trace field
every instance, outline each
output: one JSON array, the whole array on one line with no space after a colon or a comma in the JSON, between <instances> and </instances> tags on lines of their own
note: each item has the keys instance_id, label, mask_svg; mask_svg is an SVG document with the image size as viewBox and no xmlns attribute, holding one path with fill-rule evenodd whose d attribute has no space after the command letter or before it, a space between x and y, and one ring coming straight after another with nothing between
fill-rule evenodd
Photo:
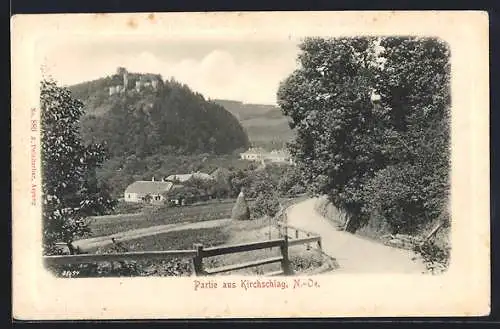
<instances>
[{"instance_id":1,"label":"field","mask_svg":"<svg viewBox=\"0 0 500 329\"><path fill-rule=\"evenodd\" d=\"M280 238L279 233L274 223L274 219L266 217L247 221L231 221L223 226L167 232L120 242L127 251L143 251L184 250L193 249L194 243L201 243L204 247L208 247L261 241ZM149 221L146 214L136 214L105 216L92 221L92 229L99 234L109 234L130 229L190 220L195 221L224 218L221 214L229 215L232 208L233 202L223 202L218 205L210 204L180 208L162 208ZM57 276L64 270L79 270L79 277L132 276L187 276L192 275L192 262L190 258L131 262L121 262L75 265L51 268ZM309 248L305 245L298 245L289 248L289 257L292 268L295 273L303 272L325 267L324 258L315 248ZM253 251L231 254L204 259L204 265L207 269L266 258L281 255L279 248L270 248ZM276 263L225 273L229 275L261 275L280 270L280 263ZM90 251L97 253L107 253L124 252L113 245L107 245ZM303 197L281 201L285 206L300 201Z\"/></svg>"},{"instance_id":2,"label":"field","mask_svg":"<svg viewBox=\"0 0 500 329\"><path fill-rule=\"evenodd\" d=\"M226 200L183 207L147 207L136 213L94 217L89 218L89 225L91 232L91 237L96 237L105 236L129 230L145 228L160 225L180 223L196 222L220 219L230 218L234 200L230 199ZM284 199L280 200L285 207L291 203L293 199ZM248 199L249 208L252 208L255 204L254 200Z\"/></svg>"},{"instance_id":3,"label":"field","mask_svg":"<svg viewBox=\"0 0 500 329\"><path fill-rule=\"evenodd\" d=\"M109 235L124 231L143 228L160 225L189 222L196 222L228 218L230 217L233 205L233 201L217 202L206 204L183 207L152 207L144 208L142 212L133 214L125 214L109 216L94 217L89 219L89 225L92 237L96 237Z\"/></svg>"},{"instance_id":4,"label":"field","mask_svg":"<svg viewBox=\"0 0 500 329\"><path fill-rule=\"evenodd\" d=\"M213 228L193 229L158 234L121 242L127 251L145 251L180 250L193 249L194 243L201 243L205 247L261 241L279 238L279 233L271 218L261 218L248 221L232 221L225 225ZM158 260L134 262L122 262L81 265L76 267L82 277L105 276L186 276L192 274L192 263L190 259L171 259L162 261ZM208 258L204 260L204 267L211 268L281 255L278 248L272 248ZM289 248L289 255L293 270L299 272L319 268L322 264L323 257L313 248L307 249L305 245L298 245ZM121 219L118 226L116 219L102 220L102 225L93 225L101 229L101 233L107 233L111 230L121 231L127 228L136 227L153 223L144 220L144 216L129 214ZM189 215L192 220L200 219L200 213L205 210L207 206L214 208L213 204L193 207L179 208L172 208L167 211L178 216L169 218L181 219L180 212L183 211L183 216ZM260 275L280 269L280 265L278 263L227 273L228 274L253 275ZM95 253L111 253L118 252L113 245L96 249ZM232 207L232 203L226 203L226 211ZM285 204L289 205L294 201L288 200ZM61 269L55 268L57 274ZM63 269L74 268L70 266ZM222 203L218 210L221 211ZM207 220L205 216L202 220Z\"/></svg>"},{"instance_id":5,"label":"field","mask_svg":"<svg viewBox=\"0 0 500 329\"><path fill-rule=\"evenodd\" d=\"M186 230L178 232L170 232L123 242L123 246L130 251L175 250L193 249L193 243L201 243L205 247L260 241L279 238L278 232L269 219L258 219L251 221L239 221L233 222L223 227ZM173 259L162 261L150 261L132 262L126 266L116 264L112 271L109 264L101 264L99 268L100 272L108 272L112 275L135 275L144 276L148 275L159 276L186 276L192 274L191 259ZM273 248L235 254L217 256L204 260L204 267L209 268L222 266L280 255L279 248ZM314 249L307 250L306 246L295 246L290 248L290 260L295 271L301 271L321 266L323 260ZM227 275L235 274L246 275L260 275L280 269L280 264L276 263L248 269L227 273ZM96 253L115 253L113 246L98 249Z\"/></svg>"}]
</instances>

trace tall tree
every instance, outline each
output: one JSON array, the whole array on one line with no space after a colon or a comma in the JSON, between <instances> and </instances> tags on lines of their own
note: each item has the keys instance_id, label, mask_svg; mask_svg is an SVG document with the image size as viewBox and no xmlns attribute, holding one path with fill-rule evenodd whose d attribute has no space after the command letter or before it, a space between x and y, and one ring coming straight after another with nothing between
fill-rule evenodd
<instances>
[{"instance_id":1,"label":"tall tree","mask_svg":"<svg viewBox=\"0 0 500 329\"><path fill-rule=\"evenodd\" d=\"M297 130L297 136L290 148L305 181L317 194L327 194L334 205L347 211L352 219L347 229L353 232L377 213L390 223L394 231L412 231L421 224L434 218L442 211L447 199L449 163L449 49L437 39L426 38L394 37L377 39L369 38L306 39L300 46L299 68L281 84L278 93L278 102L284 114L290 118L290 126ZM374 102L373 95L380 95L380 102Z\"/></svg>"},{"instance_id":2,"label":"tall tree","mask_svg":"<svg viewBox=\"0 0 500 329\"><path fill-rule=\"evenodd\" d=\"M302 170L306 184L313 188L314 193L328 194L336 206L347 210L354 216L361 216L362 202L359 191L368 174L377 166L376 157L372 157L374 144L370 142L374 123L370 98L372 92L375 67L374 38L347 38L331 39L311 38L306 40L300 45L301 53L299 57L300 67L287 79L282 83L278 92L278 102L284 114L291 118L290 125L297 130L297 138L290 145L291 152Z\"/></svg>"},{"instance_id":3,"label":"tall tree","mask_svg":"<svg viewBox=\"0 0 500 329\"><path fill-rule=\"evenodd\" d=\"M106 158L106 153L102 145L97 144L89 145L84 145L79 137L78 125L82 112L82 103L72 97L67 89L57 86L55 82L44 80L41 84L41 145L43 212L43 235L44 253L49 254L56 252L55 242L64 242L70 244L74 239L84 236L89 232L85 219L86 216L106 213L114 207L115 201L111 199L105 186L99 185L95 177L95 170Z\"/></svg>"},{"instance_id":4,"label":"tall tree","mask_svg":"<svg viewBox=\"0 0 500 329\"><path fill-rule=\"evenodd\" d=\"M450 53L446 44L438 39L430 38L391 38L382 39L380 45L383 50L380 55L385 61L377 81L377 89L381 97L381 108L384 114L381 121L385 121L386 133L385 146L389 155L386 169L377 173L373 181L366 185L366 193L375 196L367 200L367 211L380 214L390 223L393 231L415 231L422 225L446 214L448 198L450 163L449 165L450 147Z\"/></svg>"}]
</instances>

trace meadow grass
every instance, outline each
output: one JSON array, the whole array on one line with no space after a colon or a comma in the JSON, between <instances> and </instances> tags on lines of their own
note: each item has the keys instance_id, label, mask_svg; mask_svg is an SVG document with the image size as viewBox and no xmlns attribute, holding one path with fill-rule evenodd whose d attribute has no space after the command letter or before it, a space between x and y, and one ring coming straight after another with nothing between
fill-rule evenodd
<instances>
[{"instance_id":1,"label":"meadow grass","mask_svg":"<svg viewBox=\"0 0 500 329\"><path fill-rule=\"evenodd\" d=\"M229 218L231 214L233 203L215 203L182 207L173 207L169 208L163 207L158 207L146 209L142 212L137 214L127 214L111 216L95 217L89 219L89 226L92 237L104 236L135 229L138 229L161 225L190 222L197 222L220 219Z\"/></svg>"}]
</instances>

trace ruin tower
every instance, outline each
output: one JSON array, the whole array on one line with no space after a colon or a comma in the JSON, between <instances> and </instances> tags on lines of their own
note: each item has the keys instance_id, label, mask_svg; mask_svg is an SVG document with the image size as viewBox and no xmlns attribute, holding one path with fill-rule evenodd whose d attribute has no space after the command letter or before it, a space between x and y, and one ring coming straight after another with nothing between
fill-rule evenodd
<instances>
[{"instance_id":1,"label":"ruin tower","mask_svg":"<svg viewBox=\"0 0 500 329\"><path fill-rule=\"evenodd\" d=\"M127 68L122 67L118 67L116 71L116 74L117 76L122 78L123 80L123 88L119 88L125 90L126 90L128 85L128 73L126 69Z\"/></svg>"},{"instance_id":2,"label":"ruin tower","mask_svg":"<svg viewBox=\"0 0 500 329\"><path fill-rule=\"evenodd\" d=\"M158 85L159 83L157 79L155 77L151 82L153 89L156 90L158 89Z\"/></svg>"},{"instance_id":3,"label":"ruin tower","mask_svg":"<svg viewBox=\"0 0 500 329\"><path fill-rule=\"evenodd\" d=\"M135 88L137 92L140 92L142 88L143 85L142 81L138 80L135 83Z\"/></svg>"},{"instance_id":4,"label":"ruin tower","mask_svg":"<svg viewBox=\"0 0 500 329\"><path fill-rule=\"evenodd\" d=\"M123 76L123 89L126 90L127 90L128 84L128 72L125 70L124 69Z\"/></svg>"}]
</instances>

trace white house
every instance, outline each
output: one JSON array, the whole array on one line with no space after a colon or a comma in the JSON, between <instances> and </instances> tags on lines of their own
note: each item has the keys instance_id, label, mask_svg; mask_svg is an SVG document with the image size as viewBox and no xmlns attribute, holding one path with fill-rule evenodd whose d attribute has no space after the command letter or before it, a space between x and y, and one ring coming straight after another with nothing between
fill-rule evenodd
<instances>
[{"instance_id":1,"label":"white house","mask_svg":"<svg viewBox=\"0 0 500 329\"><path fill-rule=\"evenodd\" d=\"M271 152L267 152L260 148L251 148L245 152L240 154L241 159L252 161L260 162L262 163L266 162L281 163L293 164L293 160L292 160L291 156L287 150L272 150Z\"/></svg>"},{"instance_id":2,"label":"white house","mask_svg":"<svg viewBox=\"0 0 500 329\"><path fill-rule=\"evenodd\" d=\"M124 193L124 201L129 202L142 202L146 201L145 198L149 195L150 199L149 201L153 203L160 203L165 201L164 194L172 189L174 184L172 182L164 181L154 181L154 177L151 181L137 181L129 185L126 189Z\"/></svg>"},{"instance_id":3,"label":"white house","mask_svg":"<svg viewBox=\"0 0 500 329\"><path fill-rule=\"evenodd\" d=\"M250 148L245 152L240 154L241 159L245 160L254 161L259 161L263 159L266 152L264 149L260 148Z\"/></svg>"}]
</instances>

